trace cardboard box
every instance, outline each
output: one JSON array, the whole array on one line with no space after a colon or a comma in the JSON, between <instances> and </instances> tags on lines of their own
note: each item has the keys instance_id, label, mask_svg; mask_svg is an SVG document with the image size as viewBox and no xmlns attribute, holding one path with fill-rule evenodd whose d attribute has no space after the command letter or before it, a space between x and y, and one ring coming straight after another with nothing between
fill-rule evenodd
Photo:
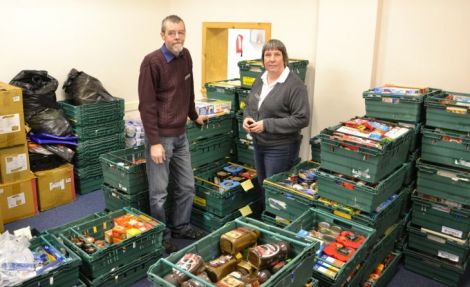
<instances>
[{"instance_id":1,"label":"cardboard box","mask_svg":"<svg viewBox=\"0 0 470 287\"><path fill-rule=\"evenodd\" d=\"M17 146L4 148L0 149L0 183L7 183L24 179L30 174L29 156L27 146L26 144Z\"/></svg>"},{"instance_id":2,"label":"cardboard box","mask_svg":"<svg viewBox=\"0 0 470 287\"><path fill-rule=\"evenodd\" d=\"M3 223L9 223L21 219L33 216L38 213L36 187L36 179L31 171L26 178L13 182L4 184L0 184L0 208L2 211L2 215Z\"/></svg>"},{"instance_id":3,"label":"cardboard box","mask_svg":"<svg viewBox=\"0 0 470 287\"><path fill-rule=\"evenodd\" d=\"M76 197L74 181L73 165L67 163L59 167L50 170L40 171L34 173L37 178L37 186L39 210L44 211L74 201Z\"/></svg>"},{"instance_id":4,"label":"cardboard box","mask_svg":"<svg viewBox=\"0 0 470 287\"><path fill-rule=\"evenodd\" d=\"M23 101L22 96L22 89L0 82L0 148L18 145L26 143L26 135L24 123Z\"/></svg>"}]
</instances>

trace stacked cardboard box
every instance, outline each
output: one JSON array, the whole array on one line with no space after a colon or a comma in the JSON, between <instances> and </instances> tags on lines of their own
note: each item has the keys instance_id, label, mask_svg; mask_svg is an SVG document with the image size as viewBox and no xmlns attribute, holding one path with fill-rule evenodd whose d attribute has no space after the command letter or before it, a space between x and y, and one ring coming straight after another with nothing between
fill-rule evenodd
<instances>
[{"instance_id":1,"label":"stacked cardboard box","mask_svg":"<svg viewBox=\"0 0 470 287\"><path fill-rule=\"evenodd\" d=\"M36 179L30 170L25 128L24 121L22 89L0 82L0 208L2 211L2 219L3 223L8 223L20 219L35 215L38 211L37 205L36 184Z\"/></svg>"}]
</instances>

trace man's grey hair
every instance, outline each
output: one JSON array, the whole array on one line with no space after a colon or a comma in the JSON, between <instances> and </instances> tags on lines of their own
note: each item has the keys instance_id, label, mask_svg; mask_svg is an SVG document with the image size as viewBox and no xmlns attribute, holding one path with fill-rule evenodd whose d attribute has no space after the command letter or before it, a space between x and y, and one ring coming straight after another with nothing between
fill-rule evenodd
<instances>
[{"instance_id":1,"label":"man's grey hair","mask_svg":"<svg viewBox=\"0 0 470 287\"><path fill-rule=\"evenodd\" d=\"M170 15L166 17L162 20L161 27L161 31L163 34L166 30L166 23L169 22L174 23L178 23L182 22L184 26L185 25L183 19L176 15Z\"/></svg>"}]
</instances>

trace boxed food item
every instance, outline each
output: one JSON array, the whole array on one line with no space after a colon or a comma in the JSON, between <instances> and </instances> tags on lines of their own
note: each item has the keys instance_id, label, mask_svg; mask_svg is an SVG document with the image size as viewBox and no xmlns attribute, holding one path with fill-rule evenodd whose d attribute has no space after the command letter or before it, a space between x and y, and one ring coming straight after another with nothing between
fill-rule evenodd
<instances>
[{"instance_id":1,"label":"boxed food item","mask_svg":"<svg viewBox=\"0 0 470 287\"><path fill-rule=\"evenodd\" d=\"M19 180L25 179L30 173L30 169L28 151L27 147L24 143L23 145L21 145L0 149L0 183L7 183Z\"/></svg>"},{"instance_id":2,"label":"boxed food item","mask_svg":"<svg viewBox=\"0 0 470 287\"><path fill-rule=\"evenodd\" d=\"M22 144L26 142L26 136L24 124L23 102L21 89L4 83L0 82L0 148Z\"/></svg>"},{"instance_id":3,"label":"boxed food item","mask_svg":"<svg viewBox=\"0 0 470 287\"><path fill-rule=\"evenodd\" d=\"M36 177L37 175L38 196L39 210L43 211L49 209L71 202L76 199L74 180L73 165L67 163L59 167L53 169L35 172Z\"/></svg>"},{"instance_id":4,"label":"boxed food item","mask_svg":"<svg viewBox=\"0 0 470 287\"><path fill-rule=\"evenodd\" d=\"M38 213L36 187L36 179L32 172L28 171L28 175L23 179L9 183L0 184L0 208L2 211L2 218L4 223L9 223L19 219L26 218L34 215Z\"/></svg>"}]
</instances>

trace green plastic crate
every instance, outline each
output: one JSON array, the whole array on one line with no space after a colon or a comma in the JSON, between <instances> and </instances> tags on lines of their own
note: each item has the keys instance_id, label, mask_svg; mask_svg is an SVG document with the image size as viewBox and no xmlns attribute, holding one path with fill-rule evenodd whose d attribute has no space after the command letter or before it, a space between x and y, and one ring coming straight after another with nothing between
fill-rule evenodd
<instances>
[{"instance_id":1,"label":"green plastic crate","mask_svg":"<svg viewBox=\"0 0 470 287\"><path fill-rule=\"evenodd\" d=\"M314 203L315 207L336 215L361 225L367 226L375 229L378 237L382 236L386 232L387 228L395 223L400 216L400 212L406 199L409 195L412 187L408 186L403 188L398 194L398 195L385 209L378 213L375 212L370 214L362 212L358 214L350 209L345 209L344 206L336 205L332 206L327 204L320 199Z\"/></svg>"},{"instance_id":2,"label":"green plastic crate","mask_svg":"<svg viewBox=\"0 0 470 287\"><path fill-rule=\"evenodd\" d=\"M191 216L191 223L196 226L206 231L211 232L216 230L223 226L224 224L237 218L241 216L248 216L254 218L259 217L261 210L261 203L259 199L256 201L248 204L233 212L222 217L216 215L212 213L199 208L197 206L193 206Z\"/></svg>"},{"instance_id":3,"label":"green plastic crate","mask_svg":"<svg viewBox=\"0 0 470 287\"><path fill-rule=\"evenodd\" d=\"M384 144L381 149L373 147L369 147L352 142L341 141L332 137L334 131L342 125L338 125L323 130L320 135L321 139L321 164L322 168L360 179L371 183L375 183L383 179L390 174L406 161L408 156L410 143L414 131L410 130L405 134L394 141ZM393 126L394 124L387 122L385 123Z\"/></svg>"},{"instance_id":4,"label":"green plastic crate","mask_svg":"<svg viewBox=\"0 0 470 287\"><path fill-rule=\"evenodd\" d=\"M54 268L36 276L26 280L20 284L14 286L30 287L45 286L72 286L79 282L79 266L81 262L80 258L62 243L52 234L45 234L38 237L33 238L30 242L29 250L33 250L37 247L47 245L53 248L64 256L65 258L64 262Z\"/></svg>"},{"instance_id":5,"label":"green plastic crate","mask_svg":"<svg viewBox=\"0 0 470 287\"><path fill-rule=\"evenodd\" d=\"M465 272L468 263L461 265L449 263L445 261L413 250L409 248L405 247L404 252L405 263L404 265L406 269L446 285L449 286L459 287Z\"/></svg>"},{"instance_id":6,"label":"green plastic crate","mask_svg":"<svg viewBox=\"0 0 470 287\"><path fill-rule=\"evenodd\" d=\"M146 170L145 145L136 147L112 151L101 155L99 158L103 172L104 183L123 191L124 192L130 194L136 194L148 190L148 184Z\"/></svg>"},{"instance_id":7,"label":"green plastic crate","mask_svg":"<svg viewBox=\"0 0 470 287\"><path fill-rule=\"evenodd\" d=\"M251 91L251 89L242 87L241 86L236 88L236 92L238 99L238 110L241 111L245 109L246 105L247 99Z\"/></svg>"},{"instance_id":8,"label":"green plastic crate","mask_svg":"<svg viewBox=\"0 0 470 287\"><path fill-rule=\"evenodd\" d=\"M117 268L108 273L106 273L101 276L97 278L92 280L88 278L82 274L81 278L86 284L86 286L96 287L100 286L101 287L107 286L111 287L118 286L120 287L131 286L136 282L146 277L149 267L157 261L161 256L161 252L159 249L158 251L147 254L137 259L126 265Z\"/></svg>"},{"instance_id":9,"label":"green plastic crate","mask_svg":"<svg viewBox=\"0 0 470 287\"><path fill-rule=\"evenodd\" d=\"M114 98L117 100L110 102L99 102L91 104L74 105L71 100L58 101L59 107L63 110L66 117L71 123L72 125L77 126L100 124L107 122L117 121L121 121L124 115L124 99L120 98Z\"/></svg>"},{"instance_id":10,"label":"green plastic crate","mask_svg":"<svg viewBox=\"0 0 470 287\"><path fill-rule=\"evenodd\" d=\"M174 286L162 278L166 275L171 272L172 268L178 269L189 277L197 280L205 286L215 286L215 284L207 282L176 266L175 264L184 254L189 253L199 254L206 261L214 259L220 255L219 240L221 235L238 227L246 227L258 229L261 233L257 243L262 244L279 240L284 240L290 243L292 248L291 257L293 259L277 272L272 275L262 286L265 287L303 286L306 281L312 276L311 270L314 260L315 253L319 246L319 242L296 237L294 233L272 226L250 218L240 217L233 221L229 222L219 229L181 250L170 255L166 258L162 258L155 264L151 266L148 272L149 280L156 286Z\"/></svg>"},{"instance_id":11,"label":"green plastic crate","mask_svg":"<svg viewBox=\"0 0 470 287\"><path fill-rule=\"evenodd\" d=\"M317 179L319 190L317 195L337 202L344 205L369 213L373 212L380 204L386 200L393 194L400 190L404 182L405 176L408 169L408 164L405 163L390 175L376 184L372 185L368 185L363 182L352 179L339 174L330 172L326 170L320 169L317 175L318 181Z\"/></svg>"},{"instance_id":12,"label":"green plastic crate","mask_svg":"<svg viewBox=\"0 0 470 287\"><path fill-rule=\"evenodd\" d=\"M447 199L456 202L466 205L470 205L470 171L428 163L418 160L416 164L418 170L417 191L421 193Z\"/></svg>"},{"instance_id":13,"label":"green plastic crate","mask_svg":"<svg viewBox=\"0 0 470 287\"><path fill-rule=\"evenodd\" d=\"M252 185L247 184L246 191L241 185L230 189L226 190L220 185L213 183L213 179L217 170L210 170L204 173L200 172L194 176L195 180L196 192L194 199L194 205L201 209L208 211L218 216L222 217L229 213L233 212L246 205L262 197L262 194L256 177L254 177L250 180ZM229 165L229 164L242 167L245 169L254 171L250 168L229 162L224 165Z\"/></svg>"},{"instance_id":14,"label":"green plastic crate","mask_svg":"<svg viewBox=\"0 0 470 287\"><path fill-rule=\"evenodd\" d=\"M83 167L89 165L96 164L100 164L99 157L100 155L111 151L116 150L124 149L125 145L125 133L121 133L97 139L89 140L83 142L79 142L78 146L76 148L74 157L73 162L76 167Z\"/></svg>"},{"instance_id":15,"label":"green plastic crate","mask_svg":"<svg viewBox=\"0 0 470 287\"><path fill-rule=\"evenodd\" d=\"M317 136L312 137L309 142L311 147L311 157L313 161L321 163L321 139L320 135L315 135Z\"/></svg>"},{"instance_id":16,"label":"green plastic crate","mask_svg":"<svg viewBox=\"0 0 470 287\"><path fill-rule=\"evenodd\" d=\"M231 101L231 110L235 112L237 111L239 106L237 94L238 89L241 85L240 79L228 79L230 80L215 81L206 83L205 86L207 93L207 99L213 99L227 101Z\"/></svg>"},{"instance_id":17,"label":"green plastic crate","mask_svg":"<svg viewBox=\"0 0 470 287\"><path fill-rule=\"evenodd\" d=\"M242 142L238 140L236 143L237 149L237 162L253 167L255 167L255 160L254 149L253 144L249 144L248 142Z\"/></svg>"},{"instance_id":18,"label":"green plastic crate","mask_svg":"<svg viewBox=\"0 0 470 287\"><path fill-rule=\"evenodd\" d=\"M288 171L286 172L279 173L265 179L263 185L265 192L265 208L268 212L288 220L294 220L297 218L310 208L313 207L316 199L316 195L312 195L301 192L291 187L286 186L278 183L294 174L297 174L299 170L312 169L310 168L318 169L319 165L318 163L310 161L306 161L298 164Z\"/></svg>"},{"instance_id":19,"label":"green plastic crate","mask_svg":"<svg viewBox=\"0 0 470 287\"><path fill-rule=\"evenodd\" d=\"M84 167L79 167L75 166L74 169L75 183L75 187L77 192L82 195L98 190L101 186L103 182L103 178L102 171L100 164L94 164L88 165Z\"/></svg>"},{"instance_id":20,"label":"green plastic crate","mask_svg":"<svg viewBox=\"0 0 470 287\"><path fill-rule=\"evenodd\" d=\"M424 117L424 99L428 96L434 95L440 93L440 90L430 89L429 92L423 94L409 95L376 92L373 88L363 92L363 98L365 99L366 115L368 117L373 117L381 119L392 120L396 121L421 122Z\"/></svg>"},{"instance_id":21,"label":"green plastic crate","mask_svg":"<svg viewBox=\"0 0 470 287\"><path fill-rule=\"evenodd\" d=\"M100 138L107 136L111 136L111 135L123 133L124 131L125 124L123 120L117 120L113 121L104 123L99 123L94 125L78 126L74 126L72 129L74 135L77 136L79 141L83 141Z\"/></svg>"},{"instance_id":22,"label":"green plastic crate","mask_svg":"<svg viewBox=\"0 0 470 287\"><path fill-rule=\"evenodd\" d=\"M191 141L203 138L209 138L221 134L226 134L232 132L233 118L233 113L220 115L214 117L210 117L207 122L200 126L192 121L188 121L186 125L186 130L188 139L191 143Z\"/></svg>"},{"instance_id":23,"label":"green plastic crate","mask_svg":"<svg viewBox=\"0 0 470 287\"><path fill-rule=\"evenodd\" d=\"M312 275L320 281L320 285L337 286L342 286L353 271L356 265L362 262L368 254L368 250L372 243L375 239L376 233L374 229L352 222L319 209L311 208L304 213L284 229L288 230L297 234L301 230L310 230L315 228L319 222L327 222L333 225L337 225L346 229L351 230L366 237L366 239L353 255L343 266L336 276L335 281L314 270ZM318 240L310 239L316 241Z\"/></svg>"},{"instance_id":24,"label":"green plastic crate","mask_svg":"<svg viewBox=\"0 0 470 287\"><path fill-rule=\"evenodd\" d=\"M238 138L238 139L242 140L246 140L251 141L253 140L252 136L244 130L243 125L243 117L244 117L243 113L237 113L236 118L237 122Z\"/></svg>"},{"instance_id":25,"label":"green plastic crate","mask_svg":"<svg viewBox=\"0 0 470 287\"><path fill-rule=\"evenodd\" d=\"M466 132L470 132L470 94L451 92L444 92L439 94L427 97L425 100L426 112L426 126L446 129ZM453 95L460 97L464 100L459 103L445 98Z\"/></svg>"},{"instance_id":26,"label":"green plastic crate","mask_svg":"<svg viewBox=\"0 0 470 287\"><path fill-rule=\"evenodd\" d=\"M408 233L409 231L408 247L426 254L445 259L452 263L462 264L467 261L470 249L469 239L467 239L462 242L457 242L449 238L446 238L444 234L427 232L422 231L419 227L415 227L409 223L407 227Z\"/></svg>"},{"instance_id":27,"label":"green plastic crate","mask_svg":"<svg viewBox=\"0 0 470 287\"><path fill-rule=\"evenodd\" d=\"M442 204L435 203L424 198L419 194L414 193L412 196L412 218L411 220L412 224L418 226L455 237L461 239L467 239L470 234L470 209L466 208L458 208L452 207Z\"/></svg>"},{"instance_id":28,"label":"green plastic crate","mask_svg":"<svg viewBox=\"0 0 470 287\"><path fill-rule=\"evenodd\" d=\"M105 206L108 211L112 211L121 209L125 207L131 207L141 211L145 213L149 214L150 210L149 201L149 190L143 190L142 192L130 195L123 192L113 187L103 184L102 187L103 192L105 201Z\"/></svg>"},{"instance_id":29,"label":"green plastic crate","mask_svg":"<svg viewBox=\"0 0 470 287\"><path fill-rule=\"evenodd\" d=\"M253 60L243 60L238 62L240 73L241 86L245 88L251 88L253 84L257 77L261 75L265 70L261 59L257 59ZM305 81L306 72L309 61L300 59L288 59L288 65L289 69L293 72L303 81Z\"/></svg>"},{"instance_id":30,"label":"green plastic crate","mask_svg":"<svg viewBox=\"0 0 470 287\"><path fill-rule=\"evenodd\" d=\"M262 212L261 216L261 220L266 223L268 224L282 228L284 228L290 224L291 222L290 220L280 217L266 210Z\"/></svg>"},{"instance_id":31,"label":"green plastic crate","mask_svg":"<svg viewBox=\"0 0 470 287\"><path fill-rule=\"evenodd\" d=\"M470 133L466 133L453 131L444 131L439 129L425 128L423 129L422 148L422 152L421 159L425 161L446 165L458 168L466 169L470 172Z\"/></svg>"},{"instance_id":32,"label":"green plastic crate","mask_svg":"<svg viewBox=\"0 0 470 287\"><path fill-rule=\"evenodd\" d=\"M124 265L146 254L160 250L161 246L163 232L165 228L164 224L133 208L123 208L123 209L111 212L99 218L70 227L60 234L61 238L68 247L81 257L82 261L82 265L79 271L91 280L98 278L116 268ZM87 253L73 243L70 238L83 236L85 234L93 236L94 238L104 240L104 232L114 226L113 219L129 213L138 216L151 224L153 228L135 236L126 239L118 243L110 245L103 249L95 248L98 250L92 254Z\"/></svg>"},{"instance_id":33,"label":"green plastic crate","mask_svg":"<svg viewBox=\"0 0 470 287\"><path fill-rule=\"evenodd\" d=\"M232 133L218 135L208 138L195 140L191 142L189 148L191 155L191 160L193 168L223 159L230 156L230 153L232 149L232 141L233 137Z\"/></svg>"}]
</instances>

